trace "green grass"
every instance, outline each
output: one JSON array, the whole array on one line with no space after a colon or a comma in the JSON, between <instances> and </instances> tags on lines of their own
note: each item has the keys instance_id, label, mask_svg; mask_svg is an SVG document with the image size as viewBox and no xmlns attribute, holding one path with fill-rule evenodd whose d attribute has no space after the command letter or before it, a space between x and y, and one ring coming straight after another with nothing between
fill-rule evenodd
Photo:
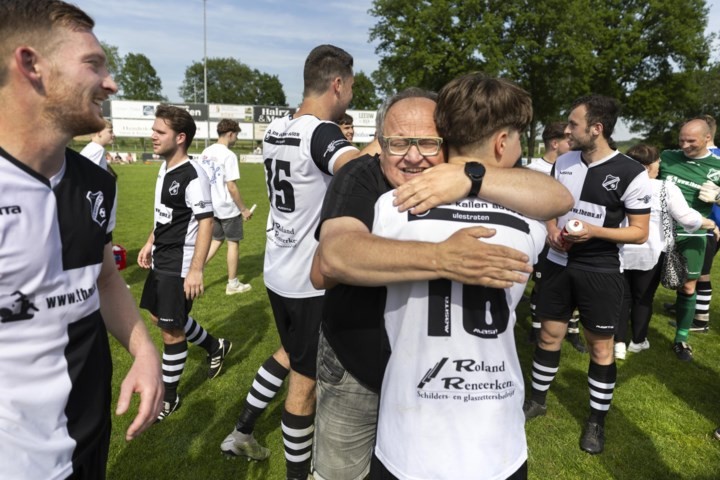
<instances>
[{"instance_id":1,"label":"green grass","mask_svg":"<svg viewBox=\"0 0 720 480\"><path fill-rule=\"evenodd\" d=\"M619 362L617 388L606 426L607 440L605 453L591 457L578 449L578 439L588 411L587 356L577 353L567 342L563 347L561 368L548 396L548 416L532 420L527 426L530 455L529 470L531 479L712 479L720 477L720 443L712 439L712 432L720 423L720 319L717 315L720 298L720 276L716 272L713 283L719 288L710 308L715 327L707 334L690 335L697 360L689 365L676 360L669 347L674 333L665 314L656 313L650 326L650 350L637 354L628 353L627 360ZM257 423L256 437L274 452L268 461L258 462L225 459L218 449L221 441L232 429L257 368L279 345L262 278L265 223L268 209L262 165L241 164L240 189L247 204L258 203L253 219L245 224L245 239L240 244L239 280L253 285L251 292L228 297L224 293L226 274L224 246L205 271L206 294L194 303L192 315L215 335L232 339L234 346L219 378L206 381L205 351L192 346L179 390L184 404L174 415L128 444L123 437L133 413L115 419L108 469L109 479L284 479L284 465L280 420L284 389ZM128 250L128 268L122 272L137 301L147 273L136 266L137 254L151 230L155 179L159 165L115 165L119 178L119 208L114 240ZM528 389L532 347L525 342L529 328L527 303L523 303L518 310L517 345ZM131 361L129 355L113 340L115 371L113 387L115 396ZM662 302L674 300L674 293L660 288L655 300L656 312L660 312ZM162 346L157 328L149 325L157 346Z\"/></svg>"}]
</instances>

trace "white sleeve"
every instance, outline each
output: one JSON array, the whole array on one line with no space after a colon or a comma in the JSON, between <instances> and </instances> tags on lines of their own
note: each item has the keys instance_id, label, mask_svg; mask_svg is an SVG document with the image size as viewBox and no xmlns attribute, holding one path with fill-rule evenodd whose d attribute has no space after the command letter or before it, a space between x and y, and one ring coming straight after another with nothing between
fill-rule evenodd
<instances>
[{"instance_id":1,"label":"white sleeve","mask_svg":"<svg viewBox=\"0 0 720 480\"><path fill-rule=\"evenodd\" d=\"M186 189L186 205L192 209L193 213L196 218L203 218L208 216L212 216L213 212L210 184L205 171L199 167L195 169L198 173L197 178L193 179L188 185Z\"/></svg>"},{"instance_id":2,"label":"white sleeve","mask_svg":"<svg viewBox=\"0 0 720 480\"><path fill-rule=\"evenodd\" d=\"M679 223L687 232L692 233L699 229L702 225L703 217L699 212L691 208L688 204L679 188L675 184L665 181L667 193L667 203L668 211L673 219Z\"/></svg>"},{"instance_id":3,"label":"white sleeve","mask_svg":"<svg viewBox=\"0 0 720 480\"><path fill-rule=\"evenodd\" d=\"M240 176L238 164L238 159L236 155L229 151L224 160L224 173L225 177L224 180L227 184L227 182L234 181L240 179Z\"/></svg>"}]
</instances>

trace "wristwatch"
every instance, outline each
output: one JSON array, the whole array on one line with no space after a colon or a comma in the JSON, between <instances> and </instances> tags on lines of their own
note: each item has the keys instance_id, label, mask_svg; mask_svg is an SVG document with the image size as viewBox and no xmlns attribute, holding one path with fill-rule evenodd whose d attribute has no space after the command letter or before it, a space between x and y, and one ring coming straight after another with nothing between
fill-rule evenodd
<instances>
[{"instance_id":1,"label":"wristwatch","mask_svg":"<svg viewBox=\"0 0 720 480\"><path fill-rule=\"evenodd\" d=\"M471 187L468 195L472 197L477 197L481 187L486 170L483 164L476 162L467 162L464 166L464 172L471 181Z\"/></svg>"}]
</instances>

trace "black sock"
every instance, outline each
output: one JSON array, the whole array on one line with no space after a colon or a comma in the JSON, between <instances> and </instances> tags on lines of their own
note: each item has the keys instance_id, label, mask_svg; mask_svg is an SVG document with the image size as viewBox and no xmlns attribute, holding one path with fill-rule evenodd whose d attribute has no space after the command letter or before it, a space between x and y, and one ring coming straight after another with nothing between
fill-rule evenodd
<instances>
[{"instance_id":1,"label":"black sock","mask_svg":"<svg viewBox=\"0 0 720 480\"><path fill-rule=\"evenodd\" d=\"M269 403L275 396L282 386L284 380L290 371L285 368L271 356L264 363L258 371L255 377L251 388L247 395L244 407L236 425L236 429L241 432L247 434L252 433L257 420L267 407Z\"/></svg>"},{"instance_id":2,"label":"black sock","mask_svg":"<svg viewBox=\"0 0 720 480\"><path fill-rule=\"evenodd\" d=\"M591 360L588 371L588 380L590 395L590 414L589 421L603 425L611 403L617 376L617 370L615 362L609 365L598 365Z\"/></svg>"},{"instance_id":3,"label":"black sock","mask_svg":"<svg viewBox=\"0 0 720 480\"><path fill-rule=\"evenodd\" d=\"M544 350L538 346L535 350L533 358L531 399L534 401L543 405L546 403L546 397L551 383L554 379L559 367L561 351L556 352Z\"/></svg>"},{"instance_id":4,"label":"black sock","mask_svg":"<svg viewBox=\"0 0 720 480\"><path fill-rule=\"evenodd\" d=\"M187 343L185 341L175 344L164 344L162 360L163 381L165 389L164 402L174 402L177 396L177 390L182 372L183 372L187 356Z\"/></svg>"},{"instance_id":5,"label":"black sock","mask_svg":"<svg viewBox=\"0 0 720 480\"><path fill-rule=\"evenodd\" d=\"M282 429L285 448L285 454L288 480L306 480L309 472L310 466L314 428L314 414L303 416L291 414L287 410L283 410L282 417Z\"/></svg>"}]
</instances>

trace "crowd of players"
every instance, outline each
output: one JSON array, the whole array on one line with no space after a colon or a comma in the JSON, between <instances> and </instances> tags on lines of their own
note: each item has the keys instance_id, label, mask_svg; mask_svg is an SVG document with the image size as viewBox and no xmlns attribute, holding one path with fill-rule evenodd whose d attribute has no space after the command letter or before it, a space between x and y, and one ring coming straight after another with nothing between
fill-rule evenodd
<instances>
[{"instance_id":1,"label":"crowd of players","mask_svg":"<svg viewBox=\"0 0 720 480\"><path fill-rule=\"evenodd\" d=\"M638 313L629 352L647 350L647 296L657 287L664 241L658 225L668 198L679 224L677 246L687 259L689 274L675 301L676 334L672 347L678 360L693 360L688 331L706 331L711 288L708 275L717 244L718 226L707 218L720 198L720 158L711 153L714 123L710 117L695 118L682 125L679 149L661 153L638 146L625 155L616 150L612 136L620 105L613 99L598 95L583 96L570 104L567 123L545 129L546 157L531 169L514 168L522 152L521 136L533 118L530 95L511 82L477 73L461 75L436 93L410 87L387 99L377 114L376 139L360 152L339 125L352 98L353 58L332 44L314 48L305 61L303 101L295 114L272 121L262 142L270 205L263 275L281 346L258 369L236 424L219 447L226 454L265 460L271 453L254 439L255 423L288 379L282 422L287 479L527 478L526 420L546 414L546 394L559 368L561 342L569 331L577 348L580 322L589 353L589 412L579 447L592 455L604 451L604 425L617 379L616 359L625 358L625 337L617 325ZM104 52L92 32L94 23L84 12L59 0L9 0L0 4L0 180L5 204L0 205L0 300L16 299L0 310L0 377L7 388L0 400L0 457L12 478L104 478L110 431L110 359L106 328L136 358L121 387L117 412L124 413L134 392L141 395L139 410L125 437L131 440L155 422L165 421L181 406L178 388L190 342L207 350L210 379L218 375L233 343L210 334L190 314L193 301L203 293L203 268L225 239L228 243L228 295L250 289L237 280L237 245L252 214L237 190L237 159L230 150L240 128L232 119L218 123L219 141L194 161L186 153L197 129L189 113L177 107L158 106L152 136L154 153L164 158L156 183L154 226L138 257L139 266L150 269L140 303L163 333L162 360L114 264L111 249L117 199L114 178L65 146L73 136L106 130L100 104L118 89L106 69ZM537 268L533 310L536 345L527 400L514 338L515 312L533 264ZM40 252L23 249L26 238L47 238L47 248Z\"/></svg>"}]
</instances>

